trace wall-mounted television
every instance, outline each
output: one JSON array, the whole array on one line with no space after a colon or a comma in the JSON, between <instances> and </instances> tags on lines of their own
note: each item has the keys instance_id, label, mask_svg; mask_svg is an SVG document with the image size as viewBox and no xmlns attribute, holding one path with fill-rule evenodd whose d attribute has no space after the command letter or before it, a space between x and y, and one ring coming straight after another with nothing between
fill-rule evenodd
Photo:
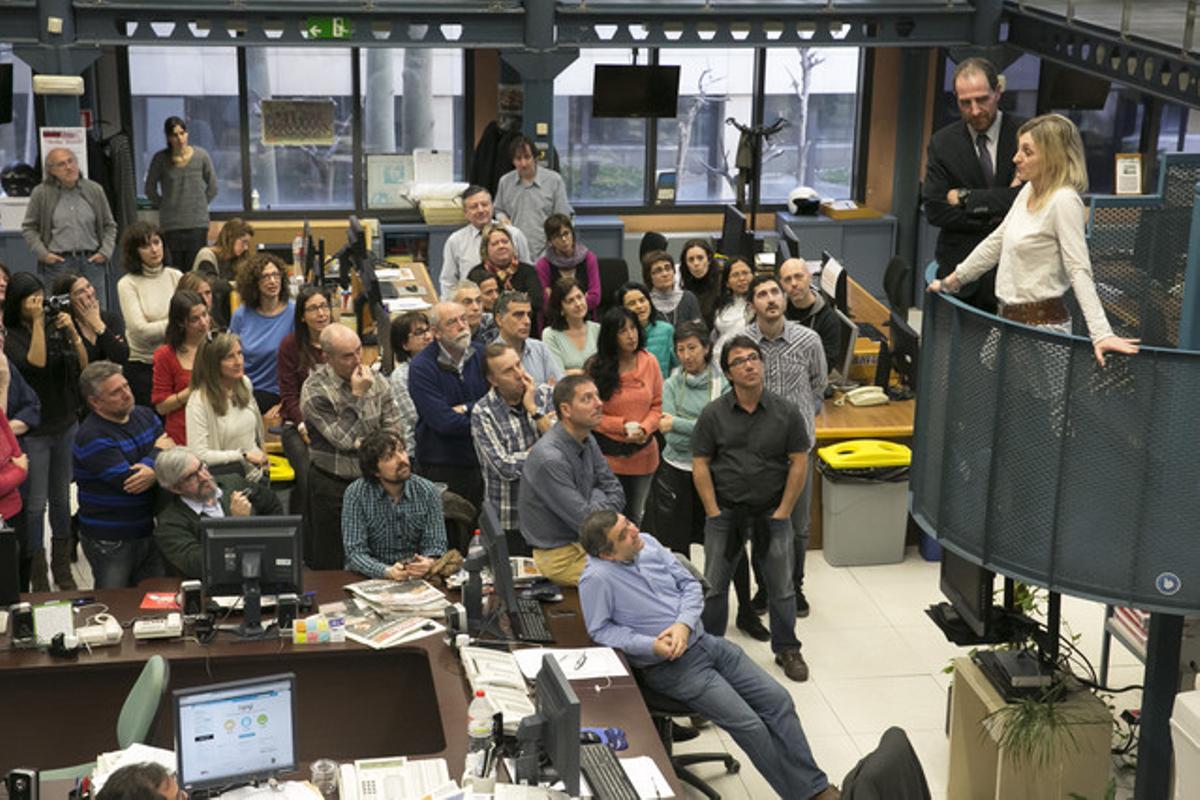
<instances>
[{"instance_id":1,"label":"wall-mounted television","mask_svg":"<svg viewBox=\"0 0 1200 800\"><path fill-rule=\"evenodd\" d=\"M677 114L680 66L596 65L594 71L592 116L598 118L608 117L629 118L674 118Z\"/></svg>"}]
</instances>

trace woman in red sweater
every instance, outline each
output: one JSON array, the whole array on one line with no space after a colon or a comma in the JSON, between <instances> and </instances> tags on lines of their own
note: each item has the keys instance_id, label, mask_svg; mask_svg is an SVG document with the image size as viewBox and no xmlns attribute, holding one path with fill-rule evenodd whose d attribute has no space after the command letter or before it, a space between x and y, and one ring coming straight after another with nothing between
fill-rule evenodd
<instances>
[{"instance_id":1,"label":"woman in red sweater","mask_svg":"<svg viewBox=\"0 0 1200 800\"><path fill-rule=\"evenodd\" d=\"M34 556L24 542L25 528L23 524L22 501L19 489L26 479L28 472L28 457L23 453L11 428L7 416L0 407L0 518L17 532L21 548L18 592L23 593L29 591ZM0 379L2 392L7 393L8 372L6 363L3 375ZM45 565L43 560L42 569L44 574Z\"/></svg>"},{"instance_id":2,"label":"woman in red sweater","mask_svg":"<svg viewBox=\"0 0 1200 800\"><path fill-rule=\"evenodd\" d=\"M636 524L640 524L654 473L659 465L659 447L654 435L658 428L662 412L663 380L657 359L645 350L645 334L633 313L624 308L612 308L602 315L597 352L587 363L586 372L593 378L603 403L603 417L595 432L600 447L625 493L625 516Z\"/></svg>"},{"instance_id":3,"label":"woman in red sweater","mask_svg":"<svg viewBox=\"0 0 1200 800\"><path fill-rule=\"evenodd\" d=\"M179 445L187 444L185 411L190 392L191 371L198 347L207 338L211 324L208 305L198 293L184 290L176 292L171 298L164 344L160 345L153 354L153 371L151 400L157 413L163 418L165 431Z\"/></svg>"}]
</instances>

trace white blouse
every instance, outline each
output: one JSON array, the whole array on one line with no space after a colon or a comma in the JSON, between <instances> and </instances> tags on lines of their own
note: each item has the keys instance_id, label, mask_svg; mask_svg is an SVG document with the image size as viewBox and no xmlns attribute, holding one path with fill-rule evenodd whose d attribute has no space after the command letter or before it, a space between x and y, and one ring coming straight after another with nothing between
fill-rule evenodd
<instances>
[{"instance_id":1,"label":"white blouse","mask_svg":"<svg viewBox=\"0 0 1200 800\"><path fill-rule=\"evenodd\" d=\"M1079 195L1072 187L1061 187L1053 192L1037 211L1029 211L1027 204L1032 194L1031 185L1027 183L1020 192L1000 226L977 246L954 271L960 283L972 283L998 262L995 287L996 296L1004 304L1017 304L1041 301L1063 296L1071 287L1083 313L1093 343L1114 335L1096 291L1084 230L1085 208Z\"/></svg>"}]
</instances>

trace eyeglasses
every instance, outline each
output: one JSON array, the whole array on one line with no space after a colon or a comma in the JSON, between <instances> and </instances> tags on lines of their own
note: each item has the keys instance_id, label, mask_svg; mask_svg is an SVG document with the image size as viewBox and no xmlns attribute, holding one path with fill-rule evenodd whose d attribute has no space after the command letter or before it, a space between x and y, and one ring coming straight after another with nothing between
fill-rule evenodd
<instances>
[{"instance_id":1,"label":"eyeglasses","mask_svg":"<svg viewBox=\"0 0 1200 800\"><path fill-rule=\"evenodd\" d=\"M281 280L281 273L277 272L265 272L260 275L259 279L260 281L275 280Z\"/></svg>"},{"instance_id":2,"label":"eyeglasses","mask_svg":"<svg viewBox=\"0 0 1200 800\"><path fill-rule=\"evenodd\" d=\"M328 303L324 302L308 305L304 308L306 312L314 312L329 311L330 307Z\"/></svg>"},{"instance_id":3,"label":"eyeglasses","mask_svg":"<svg viewBox=\"0 0 1200 800\"><path fill-rule=\"evenodd\" d=\"M194 479L198 478L202 473L206 473L208 470L208 465L204 462L200 462L199 466L194 470L186 474L180 478L179 483L181 484L189 482Z\"/></svg>"},{"instance_id":4,"label":"eyeglasses","mask_svg":"<svg viewBox=\"0 0 1200 800\"><path fill-rule=\"evenodd\" d=\"M733 359L728 362L728 366L730 369L742 366L746 364L757 362L761 360L760 356L756 353L751 353L741 357Z\"/></svg>"},{"instance_id":5,"label":"eyeglasses","mask_svg":"<svg viewBox=\"0 0 1200 800\"><path fill-rule=\"evenodd\" d=\"M567 229L563 229L551 235L551 240L559 240L569 238L573 236L573 232Z\"/></svg>"}]
</instances>

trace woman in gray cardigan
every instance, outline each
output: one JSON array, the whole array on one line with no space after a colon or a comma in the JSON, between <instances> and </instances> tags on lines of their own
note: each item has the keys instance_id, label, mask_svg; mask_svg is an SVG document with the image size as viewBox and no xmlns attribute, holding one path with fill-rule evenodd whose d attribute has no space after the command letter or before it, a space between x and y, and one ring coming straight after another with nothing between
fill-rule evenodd
<instances>
[{"instance_id":1,"label":"woman in gray cardigan","mask_svg":"<svg viewBox=\"0 0 1200 800\"><path fill-rule=\"evenodd\" d=\"M147 174L144 190L152 205L159 209L159 227L168 251L168 262L186 269L190 267L198 250L207 244L209 217L208 206L218 193L217 180L210 155L201 147L189 145L186 123L180 117L170 116L163 125L168 146L154 155Z\"/></svg>"}]
</instances>

